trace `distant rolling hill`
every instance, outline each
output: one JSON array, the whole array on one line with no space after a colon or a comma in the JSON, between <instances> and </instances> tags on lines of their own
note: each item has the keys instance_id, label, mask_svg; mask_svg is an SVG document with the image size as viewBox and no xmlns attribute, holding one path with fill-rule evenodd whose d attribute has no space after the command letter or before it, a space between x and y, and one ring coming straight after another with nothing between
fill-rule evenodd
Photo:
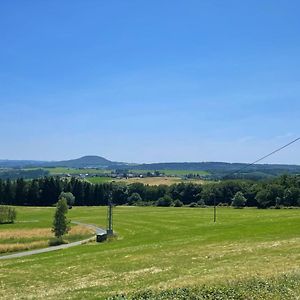
<instances>
[{"instance_id":1,"label":"distant rolling hill","mask_svg":"<svg viewBox=\"0 0 300 300\"><path fill-rule=\"evenodd\" d=\"M300 174L300 165L268 164L257 164L244 168L248 165L244 163L209 162L184 162L162 163L138 164L131 164L111 161L103 157L89 155L91 156L86 156L76 159L60 161L44 161L22 160L0 160L0 168L28 168L55 167L78 168L99 168L113 170L117 169L138 170L175 170L181 170L194 172L197 171L206 171L210 173L210 177L214 179L223 178L229 174L232 179L238 177L242 178L257 179L266 178L276 176L285 173L296 174ZM240 169L244 169L237 174L233 174Z\"/></svg>"},{"instance_id":2,"label":"distant rolling hill","mask_svg":"<svg viewBox=\"0 0 300 300\"><path fill-rule=\"evenodd\" d=\"M22 160L0 160L0 168L18 168L41 167L57 167L78 168L108 168L112 166L123 166L128 164L119 162L115 162L111 161L99 156L83 156L83 157L76 159L60 161L44 161Z\"/></svg>"},{"instance_id":3,"label":"distant rolling hill","mask_svg":"<svg viewBox=\"0 0 300 300\"><path fill-rule=\"evenodd\" d=\"M151 170L180 170L191 171L191 173L198 171L207 171L212 175L209 177L216 179L221 179L225 177L234 178L261 179L280 175L285 173L296 174L300 174L300 165L270 164L257 164L249 166L248 164L244 163L237 163L215 162L183 162L179 163L177 162L175 163L157 163L136 165L130 168L132 169Z\"/></svg>"},{"instance_id":4,"label":"distant rolling hill","mask_svg":"<svg viewBox=\"0 0 300 300\"><path fill-rule=\"evenodd\" d=\"M62 161L52 162L47 166L61 167L76 168L91 168L96 167L94 168L100 167L104 168L113 165L118 164L116 163L99 156L86 156L76 159Z\"/></svg>"},{"instance_id":5,"label":"distant rolling hill","mask_svg":"<svg viewBox=\"0 0 300 300\"><path fill-rule=\"evenodd\" d=\"M0 160L0 168L25 168L41 166L48 164L48 162L44 161L25 160Z\"/></svg>"}]
</instances>

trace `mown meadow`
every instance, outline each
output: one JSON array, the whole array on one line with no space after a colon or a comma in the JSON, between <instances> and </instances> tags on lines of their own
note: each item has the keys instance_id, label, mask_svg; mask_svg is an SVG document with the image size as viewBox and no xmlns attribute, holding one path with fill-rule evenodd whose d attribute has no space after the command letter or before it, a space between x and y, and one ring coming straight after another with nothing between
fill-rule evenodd
<instances>
[{"instance_id":1,"label":"mown meadow","mask_svg":"<svg viewBox=\"0 0 300 300\"><path fill-rule=\"evenodd\" d=\"M0 299L23 298L46 299L104 299L110 297L118 298L126 297L136 299L186 299L189 295L195 299L205 299L196 296L207 291L215 293L225 292L217 299L246 299L247 291L258 294L257 299L281 299L283 294L299 296L300 260L300 209L271 209L267 210L250 208L241 209L217 208L217 223L213 223L213 212L212 208L162 207L131 207L121 206L114 209L114 221L117 237L104 243L90 243L76 247L28 257L0 261ZM34 226L43 218L45 227L49 226L48 218L51 220L55 208L18 208L18 223L9 226L17 226L20 230L25 226ZM68 213L70 220L94 224L105 227L106 221L106 207L75 207ZM0 234L7 228L0 226Z\"/></svg>"}]
</instances>

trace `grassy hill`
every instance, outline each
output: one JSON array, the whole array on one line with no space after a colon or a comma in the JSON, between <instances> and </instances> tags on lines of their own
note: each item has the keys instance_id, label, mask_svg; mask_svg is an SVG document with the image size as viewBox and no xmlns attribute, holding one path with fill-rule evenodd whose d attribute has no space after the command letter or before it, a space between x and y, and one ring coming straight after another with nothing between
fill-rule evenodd
<instances>
[{"instance_id":1,"label":"grassy hill","mask_svg":"<svg viewBox=\"0 0 300 300\"><path fill-rule=\"evenodd\" d=\"M223 294L217 299L294 299L300 296L299 281L300 275L300 244L299 233L300 227L299 210L271 210L218 208L218 219L216 225L212 221L212 209L135 207L116 207L114 211L115 230L118 235L117 239L102 244L92 243L64 250L11 260L0 261L1 275L0 299L32 298L39 299L103 299L120 293L130 295L139 291L150 290L147 295L157 295L153 299L188 299L186 295L209 290L212 296L204 299L213 299L213 291ZM71 219L106 227L106 207L74 207L68 214ZM54 208L44 208L38 209L25 207L18 210L20 224L34 224L42 218L52 219ZM228 297L232 294L242 291L258 297ZM185 293L183 297L175 298L176 294ZM186 288L176 292L177 288Z\"/></svg>"}]
</instances>

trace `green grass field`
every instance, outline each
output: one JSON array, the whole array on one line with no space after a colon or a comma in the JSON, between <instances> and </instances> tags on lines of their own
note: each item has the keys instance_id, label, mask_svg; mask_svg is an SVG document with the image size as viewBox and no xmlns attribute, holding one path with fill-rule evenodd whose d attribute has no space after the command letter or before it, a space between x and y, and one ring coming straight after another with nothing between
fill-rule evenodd
<instances>
[{"instance_id":1,"label":"green grass field","mask_svg":"<svg viewBox=\"0 0 300 300\"><path fill-rule=\"evenodd\" d=\"M94 184L99 184L103 183L112 182L114 179L110 177L89 177L85 179L87 180L87 181Z\"/></svg>"},{"instance_id":2,"label":"green grass field","mask_svg":"<svg viewBox=\"0 0 300 300\"><path fill-rule=\"evenodd\" d=\"M118 237L114 240L100 244L92 243L64 250L11 260L0 261L0 299L30 298L39 299L99 299L122 293L129 294L151 289L155 296L163 290L168 290L171 296L163 299L175 299L175 294L185 293L173 289L190 286L191 293L204 285L208 288L216 285L235 286L235 282L243 282L237 285L250 293L248 282L255 278L255 284L264 288L269 294L257 299L279 299L286 290L272 291L272 286L279 286L275 283L285 274L294 280L300 280L300 209L271 210L219 208L217 224L212 223L212 208L188 208L125 207L116 207L114 211L114 223ZM75 207L69 213L69 217L73 220L105 226L106 222L106 207ZM35 226L35 220L43 219L44 226L53 215L54 208L19 208L19 221L27 221L13 225L21 229L22 225ZM290 285L285 285L291 292L300 297L299 284L294 286L289 278ZM217 298L221 299L247 299L245 298ZM176 299L186 299L186 296L182 296ZM265 284L259 284L261 278ZM6 229L1 226L0 232Z\"/></svg>"}]
</instances>

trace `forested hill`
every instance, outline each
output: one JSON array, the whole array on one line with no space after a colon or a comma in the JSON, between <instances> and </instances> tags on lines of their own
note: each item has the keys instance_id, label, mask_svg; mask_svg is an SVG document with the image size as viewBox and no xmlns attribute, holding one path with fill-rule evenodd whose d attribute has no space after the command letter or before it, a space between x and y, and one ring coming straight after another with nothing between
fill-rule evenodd
<instances>
[{"instance_id":1,"label":"forested hill","mask_svg":"<svg viewBox=\"0 0 300 300\"><path fill-rule=\"evenodd\" d=\"M26 160L8 160L0 159L0 168L22 168L39 167L46 166L49 162L44 161Z\"/></svg>"},{"instance_id":2,"label":"forested hill","mask_svg":"<svg viewBox=\"0 0 300 300\"><path fill-rule=\"evenodd\" d=\"M76 159L55 162L51 162L47 165L51 166L58 167L81 168L103 167L109 167L109 166L117 164L117 163L111 161L99 156L86 156Z\"/></svg>"},{"instance_id":3,"label":"forested hill","mask_svg":"<svg viewBox=\"0 0 300 300\"><path fill-rule=\"evenodd\" d=\"M249 166L244 163L237 163L215 162L176 162L172 163L156 163L136 165L131 167L132 169L153 170L181 170L200 171L207 171L218 176L222 177L234 172L239 171L239 174L247 174L251 173L256 177L260 177L264 178L269 176L276 176L285 173L296 174L300 174L300 165L269 164L257 164Z\"/></svg>"},{"instance_id":4,"label":"forested hill","mask_svg":"<svg viewBox=\"0 0 300 300\"><path fill-rule=\"evenodd\" d=\"M115 166L128 165L120 162L114 162L102 157L98 156L94 156L90 155L91 156L84 156L80 158L76 159L67 160L61 161L45 161L23 160L0 160L0 168L18 168L39 167L57 167L80 168L108 168L111 166Z\"/></svg>"},{"instance_id":5,"label":"forested hill","mask_svg":"<svg viewBox=\"0 0 300 300\"><path fill-rule=\"evenodd\" d=\"M227 171L233 171L244 167L249 164L243 163L238 163L216 162L171 162L169 163L158 163L142 164L136 165L132 167L133 169L154 170L196 170L200 171L211 170L211 171L216 170L218 171L223 169ZM300 165L273 164L256 164L248 167L248 169L252 171L260 170L264 169L265 170L272 170L276 169L279 170L283 170L300 171Z\"/></svg>"}]
</instances>

